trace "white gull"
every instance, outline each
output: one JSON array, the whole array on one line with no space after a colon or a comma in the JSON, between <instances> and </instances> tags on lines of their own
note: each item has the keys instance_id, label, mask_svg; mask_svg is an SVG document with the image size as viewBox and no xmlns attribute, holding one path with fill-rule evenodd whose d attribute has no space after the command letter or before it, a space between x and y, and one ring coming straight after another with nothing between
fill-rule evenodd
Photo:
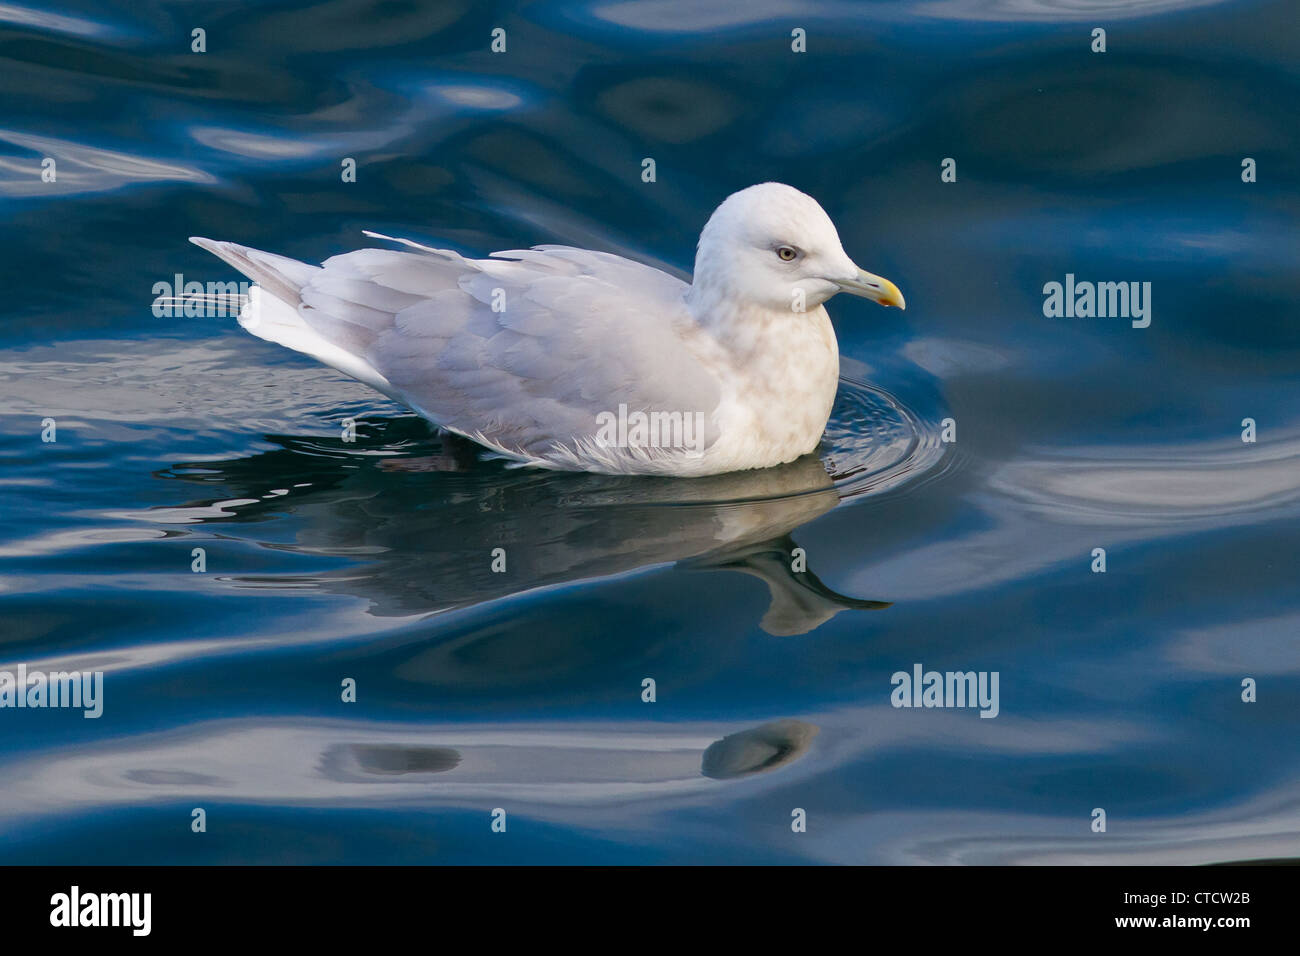
<instances>
[{"instance_id":1,"label":"white gull","mask_svg":"<svg viewBox=\"0 0 1300 956\"><path fill-rule=\"evenodd\" d=\"M398 239L409 251L364 249L329 258L320 267L221 240L191 239L257 282L238 321L258 337L298 350L375 388L433 422L518 462L555 469L689 477L775 466L813 452L818 446L836 395L839 361L836 337L823 303L842 290L903 309L904 298L892 282L862 270L847 257L832 221L814 199L787 185L766 182L732 194L717 208L701 232L691 284L649 266L612 254L554 245L493 253L483 260Z\"/></svg>"}]
</instances>

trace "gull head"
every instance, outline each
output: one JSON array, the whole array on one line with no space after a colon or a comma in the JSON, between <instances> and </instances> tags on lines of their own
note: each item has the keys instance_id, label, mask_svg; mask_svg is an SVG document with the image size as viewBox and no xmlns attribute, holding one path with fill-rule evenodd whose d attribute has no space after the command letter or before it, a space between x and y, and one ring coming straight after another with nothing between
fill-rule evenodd
<instances>
[{"instance_id":1,"label":"gull head","mask_svg":"<svg viewBox=\"0 0 1300 956\"><path fill-rule=\"evenodd\" d=\"M903 296L893 282L859 268L844 252L836 228L822 207L811 197L787 185L771 182L749 187L729 196L713 213L702 232L697 250L691 300L707 307L723 302L789 312L815 308L840 291L848 292L888 306L906 307Z\"/></svg>"}]
</instances>

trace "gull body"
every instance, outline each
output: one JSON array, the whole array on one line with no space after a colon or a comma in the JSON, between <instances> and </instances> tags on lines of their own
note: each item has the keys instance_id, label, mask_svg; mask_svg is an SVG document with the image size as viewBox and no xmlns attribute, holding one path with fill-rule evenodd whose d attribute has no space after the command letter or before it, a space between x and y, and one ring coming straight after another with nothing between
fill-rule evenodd
<instances>
[{"instance_id":1,"label":"gull body","mask_svg":"<svg viewBox=\"0 0 1300 956\"><path fill-rule=\"evenodd\" d=\"M304 353L358 379L445 428L520 463L555 469L690 477L782 465L817 449L837 393L838 345L823 302L842 290L902 308L905 301L893 283L858 268L845 253L831 219L814 199L785 184L763 183L732 194L716 209L700 235L692 283L617 255L554 245L493 253L483 260L398 239L404 250L365 249L333 257L316 266L228 242L191 239L257 282L238 320L250 333Z\"/></svg>"}]
</instances>

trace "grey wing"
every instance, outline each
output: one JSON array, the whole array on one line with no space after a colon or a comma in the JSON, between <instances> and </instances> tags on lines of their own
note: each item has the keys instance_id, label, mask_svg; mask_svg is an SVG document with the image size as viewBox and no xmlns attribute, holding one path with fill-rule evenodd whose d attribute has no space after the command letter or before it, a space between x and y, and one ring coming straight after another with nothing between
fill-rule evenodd
<instances>
[{"instance_id":1,"label":"grey wing","mask_svg":"<svg viewBox=\"0 0 1300 956\"><path fill-rule=\"evenodd\" d=\"M299 315L325 339L363 358L392 385L396 396L437 423L529 460L554 458L556 451L592 442L608 417L631 412L702 415L704 449L717 439L712 416L721 396L716 378L684 348L681 336L694 326L682 300L687 285L659 270L613 255L557 246L494 253L492 259L468 260L454 253L417 246L418 252L369 249L332 257L301 286Z\"/></svg>"}]
</instances>

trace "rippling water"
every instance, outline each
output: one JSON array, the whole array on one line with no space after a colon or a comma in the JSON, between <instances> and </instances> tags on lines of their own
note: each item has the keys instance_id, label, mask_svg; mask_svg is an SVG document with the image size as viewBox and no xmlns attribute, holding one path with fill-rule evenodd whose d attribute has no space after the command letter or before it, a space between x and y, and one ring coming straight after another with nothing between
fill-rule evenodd
<instances>
[{"instance_id":1,"label":"rippling water","mask_svg":"<svg viewBox=\"0 0 1300 956\"><path fill-rule=\"evenodd\" d=\"M6 290L0 327L0 669L103 671L104 713L0 708L0 859L10 862L1217 862L1300 854L1300 601L1295 582L1300 506L1300 273L1296 265L1298 32L1289 2L998 0L809 4L621 1L504 7L335 0L318 3L0 6L0 274ZM185 237L206 234L316 261L364 243L365 228L477 253L551 241L616 251L684 273L706 214L731 190L774 178L822 201L856 261L899 282L910 305L902 314L841 296L831 302L846 374L821 454L778 469L682 482L510 469L328 369L242 333L229 318L156 318L154 283L232 278ZM1001 711L893 708L891 674L927 669L999 672ZM1078 279L1152 283L1150 328L1114 318L1044 318L1043 284ZM1107 29L1107 53L1090 52L1092 28ZM207 833L190 832L193 808L207 810ZM507 52L490 52L492 28L506 29ZM807 31L807 53L790 51L792 29ZM207 53L190 52L193 29L206 29ZM940 182L943 158L956 159L957 182ZM1241 181L1242 158L1257 161L1258 182ZM508 811L506 835L489 828L496 807ZM807 811L807 833L791 832L792 809ZM343 158L356 159L357 182L340 181Z\"/></svg>"}]
</instances>

